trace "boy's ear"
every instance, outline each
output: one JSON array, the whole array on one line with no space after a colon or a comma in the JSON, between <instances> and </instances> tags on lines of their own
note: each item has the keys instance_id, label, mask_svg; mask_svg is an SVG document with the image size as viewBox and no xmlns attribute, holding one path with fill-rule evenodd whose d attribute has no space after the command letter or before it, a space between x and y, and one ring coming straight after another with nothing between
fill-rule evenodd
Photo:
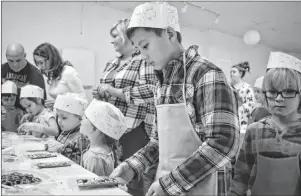
<instances>
[{"instance_id":1,"label":"boy's ear","mask_svg":"<svg viewBox=\"0 0 301 196\"><path fill-rule=\"evenodd\" d=\"M177 40L177 34L175 30L171 27L167 27L166 30L167 33L170 40Z\"/></svg>"}]
</instances>

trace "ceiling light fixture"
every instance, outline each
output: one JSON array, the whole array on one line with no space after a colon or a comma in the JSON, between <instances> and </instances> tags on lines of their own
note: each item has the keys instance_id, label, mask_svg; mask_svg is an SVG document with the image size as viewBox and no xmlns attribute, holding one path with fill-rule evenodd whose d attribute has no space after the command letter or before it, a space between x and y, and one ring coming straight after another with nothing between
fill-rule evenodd
<instances>
[{"instance_id":1,"label":"ceiling light fixture","mask_svg":"<svg viewBox=\"0 0 301 196\"><path fill-rule=\"evenodd\" d=\"M216 24L218 24L220 16L219 13L216 17L215 21L213 22Z\"/></svg>"},{"instance_id":2,"label":"ceiling light fixture","mask_svg":"<svg viewBox=\"0 0 301 196\"><path fill-rule=\"evenodd\" d=\"M188 7L186 2L184 2L184 7L181 8L182 13L185 13L187 11L187 7Z\"/></svg>"}]
</instances>

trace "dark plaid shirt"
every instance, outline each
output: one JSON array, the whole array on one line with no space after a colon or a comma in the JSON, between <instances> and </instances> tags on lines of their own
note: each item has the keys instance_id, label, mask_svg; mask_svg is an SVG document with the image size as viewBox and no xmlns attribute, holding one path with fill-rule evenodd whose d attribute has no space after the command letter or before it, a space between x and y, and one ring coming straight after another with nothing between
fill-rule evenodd
<instances>
[{"instance_id":1,"label":"dark plaid shirt","mask_svg":"<svg viewBox=\"0 0 301 196\"><path fill-rule=\"evenodd\" d=\"M89 144L89 140L83 135L79 132L80 126L77 127L73 129L73 130L61 132L57 139L60 143L65 144L57 151L66 157L70 159L75 162L75 163L80 164L82 153L83 151L87 149Z\"/></svg>"},{"instance_id":2,"label":"dark plaid shirt","mask_svg":"<svg viewBox=\"0 0 301 196\"><path fill-rule=\"evenodd\" d=\"M159 180L161 185L166 193L170 195L179 195L188 191L207 175L218 171L218 182L217 187L219 196L225 195L227 193L231 177L231 166L230 161L235 155L238 150L239 144L239 125L236 99L233 92L226 79L225 75L222 70L207 60L200 57L197 51L198 46L191 46L185 51L186 59L186 68L187 72L186 79L186 105L191 122L203 143L186 161L168 174L163 176ZM171 61L163 71L158 73L159 82L157 83L155 92L161 90L161 96L155 99L155 105L183 103L182 86L184 78L183 59L182 54L178 59ZM127 161L136 172L137 174L141 174L154 163L158 159L159 155L158 136L157 129L154 129L151 140L148 145L139 151Z\"/></svg>"},{"instance_id":3,"label":"dark plaid shirt","mask_svg":"<svg viewBox=\"0 0 301 196\"><path fill-rule=\"evenodd\" d=\"M145 122L145 126L146 132L150 135L153 128L154 116L155 116L154 95L153 91L156 83L156 78L154 72L154 67L142 59L140 55L134 55L133 58L120 67L119 65L120 61L118 57L108 62L106 66L104 71L104 75L112 71L118 72L112 81L112 78L100 79L100 83L112 84L115 88L122 89L125 95L125 99L120 98L111 96L108 101L119 108L126 118L127 125L133 129L137 127L143 121Z\"/></svg>"}]
</instances>

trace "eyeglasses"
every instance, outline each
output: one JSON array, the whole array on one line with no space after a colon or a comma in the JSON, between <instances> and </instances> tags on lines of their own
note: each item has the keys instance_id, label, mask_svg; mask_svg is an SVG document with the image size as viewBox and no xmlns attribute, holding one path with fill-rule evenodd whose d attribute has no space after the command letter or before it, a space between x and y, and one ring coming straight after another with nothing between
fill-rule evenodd
<instances>
[{"instance_id":1,"label":"eyeglasses","mask_svg":"<svg viewBox=\"0 0 301 196\"><path fill-rule=\"evenodd\" d=\"M285 98L295 98L297 94L301 93L300 92L295 90L285 90L280 92L278 91L266 91L262 92L267 96L265 97L272 98L277 98L280 93L282 97Z\"/></svg>"}]
</instances>

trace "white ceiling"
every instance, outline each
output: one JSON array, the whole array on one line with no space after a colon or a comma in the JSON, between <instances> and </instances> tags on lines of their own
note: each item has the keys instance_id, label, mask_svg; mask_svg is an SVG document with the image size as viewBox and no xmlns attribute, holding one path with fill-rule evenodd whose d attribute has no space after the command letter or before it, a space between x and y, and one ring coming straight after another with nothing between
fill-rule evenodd
<instances>
[{"instance_id":1,"label":"white ceiling","mask_svg":"<svg viewBox=\"0 0 301 196\"><path fill-rule=\"evenodd\" d=\"M181 25L187 26L191 26L201 31L211 29L230 34L242 38L245 32L252 30L258 30L261 34L261 43L282 51L292 53L301 53L301 1L297 2L192 2L192 3L220 13L220 18L218 24L214 23L215 19L215 15L189 5L187 11L183 14L180 9L184 6L183 2L169 2L169 4L178 8ZM134 8L144 2L97 2L103 5L127 12L133 12Z\"/></svg>"}]
</instances>

